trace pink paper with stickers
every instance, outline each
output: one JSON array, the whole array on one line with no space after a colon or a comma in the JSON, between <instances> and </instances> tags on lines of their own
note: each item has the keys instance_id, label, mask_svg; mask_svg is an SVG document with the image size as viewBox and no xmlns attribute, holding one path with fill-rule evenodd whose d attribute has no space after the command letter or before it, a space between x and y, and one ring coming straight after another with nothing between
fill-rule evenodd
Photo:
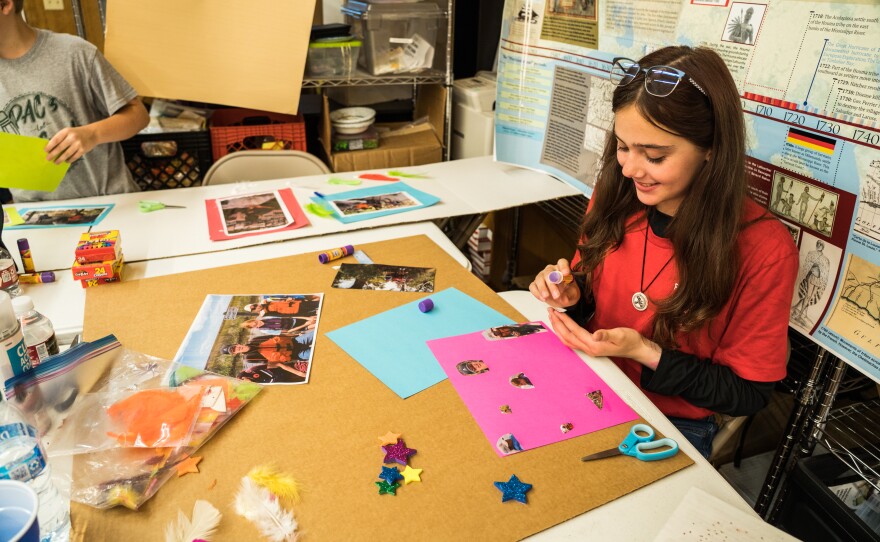
<instances>
[{"instance_id":1,"label":"pink paper with stickers","mask_svg":"<svg viewBox=\"0 0 880 542\"><path fill-rule=\"evenodd\" d=\"M539 447L586 434L637 419L637 414L569 348L539 322L502 326L479 332L428 341L429 347L496 452L502 456Z\"/></svg>"}]
</instances>

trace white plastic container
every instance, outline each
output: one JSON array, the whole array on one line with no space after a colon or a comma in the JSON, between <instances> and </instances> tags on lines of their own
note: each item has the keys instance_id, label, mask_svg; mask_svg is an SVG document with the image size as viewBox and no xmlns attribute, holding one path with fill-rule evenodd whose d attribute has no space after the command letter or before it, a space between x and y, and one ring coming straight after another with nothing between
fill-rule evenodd
<instances>
[{"instance_id":1,"label":"white plastic container","mask_svg":"<svg viewBox=\"0 0 880 542\"><path fill-rule=\"evenodd\" d=\"M372 3L350 0L340 9L346 17L346 23L352 25L352 33L363 38L363 47L358 64L373 75L394 74L420 71L445 65L445 33L446 15L437 4L429 2L405 3ZM444 35L443 43L438 43L438 36Z\"/></svg>"},{"instance_id":2,"label":"white plastic container","mask_svg":"<svg viewBox=\"0 0 880 542\"><path fill-rule=\"evenodd\" d=\"M309 75L319 77L350 77L357 67L362 41L350 38L337 39L333 38L326 38L310 42L308 49L307 68Z\"/></svg>"}]
</instances>

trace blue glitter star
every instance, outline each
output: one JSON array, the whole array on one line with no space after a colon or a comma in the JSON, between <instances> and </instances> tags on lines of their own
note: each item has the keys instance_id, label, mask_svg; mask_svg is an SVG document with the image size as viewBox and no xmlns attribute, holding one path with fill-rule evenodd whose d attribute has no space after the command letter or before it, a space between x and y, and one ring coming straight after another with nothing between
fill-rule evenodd
<instances>
[{"instance_id":1,"label":"blue glitter star","mask_svg":"<svg viewBox=\"0 0 880 542\"><path fill-rule=\"evenodd\" d=\"M397 467L387 467L383 466L382 471L378 477L386 481L390 484L392 484L398 480L400 480L402 477Z\"/></svg>"},{"instance_id":2,"label":"blue glitter star","mask_svg":"<svg viewBox=\"0 0 880 542\"><path fill-rule=\"evenodd\" d=\"M396 490L400 485L396 483L391 483L384 481L375 482L379 489L379 495L386 494L390 494L396 496Z\"/></svg>"},{"instance_id":3,"label":"blue glitter star","mask_svg":"<svg viewBox=\"0 0 880 542\"><path fill-rule=\"evenodd\" d=\"M416 453L416 450L407 448L403 439L398 439L396 444L383 446L382 448L386 453L383 463L389 463L396 462L402 465L406 465L407 463L408 457Z\"/></svg>"},{"instance_id":4,"label":"blue glitter star","mask_svg":"<svg viewBox=\"0 0 880 542\"><path fill-rule=\"evenodd\" d=\"M502 491L502 503L512 499L516 500L527 505L527 498L526 494L532 487L532 485L520 481L516 475L512 475L508 482L494 482L495 487Z\"/></svg>"}]
</instances>

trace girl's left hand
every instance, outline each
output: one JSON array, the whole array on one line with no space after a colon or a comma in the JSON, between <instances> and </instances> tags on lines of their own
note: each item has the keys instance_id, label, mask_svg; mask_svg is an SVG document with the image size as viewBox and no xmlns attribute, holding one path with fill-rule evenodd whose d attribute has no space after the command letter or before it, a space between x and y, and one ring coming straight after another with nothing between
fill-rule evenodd
<instances>
[{"instance_id":1,"label":"girl's left hand","mask_svg":"<svg viewBox=\"0 0 880 542\"><path fill-rule=\"evenodd\" d=\"M636 330L622 327L605 330L601 330L591 333L579 325L569 316L548 308L549 319L554 330L564 344L572 348L580 350L589 355L595 357L612 356L632 359L651 369L655 369L659 362L662 351L658 345L644 337Z\"/></svg>"}]
</instances>

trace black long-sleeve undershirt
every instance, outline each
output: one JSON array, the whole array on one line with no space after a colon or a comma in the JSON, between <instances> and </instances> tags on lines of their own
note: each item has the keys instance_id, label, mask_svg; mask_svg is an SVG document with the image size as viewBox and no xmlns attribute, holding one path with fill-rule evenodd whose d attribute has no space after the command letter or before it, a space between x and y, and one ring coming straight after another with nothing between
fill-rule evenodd
<instances>
[{"instance_id":1,"label":"black long-sleeve undershirt","mask_svg":"<svg viewBox=\"0 0 880 542\"><path fill-rule=\"evenodd\" d=\"M702 359L695 355L672 349L663 348L657 369L652 370L643 366L640 381L641 387L646 391L669 396L679 396L696 406L732 416L750 415L762 409L769 401L776 382L758 382L745 379L735 374L729 367L713 363L711 359ZM583 327L592 316L596 306L591 297L585 292L583 279L577 279L583 294L577 304L567 309L567 313ZM649 223L654 234L664 238L671 217L652 209L649 213Z\"/></svg>"}]
</instances>

